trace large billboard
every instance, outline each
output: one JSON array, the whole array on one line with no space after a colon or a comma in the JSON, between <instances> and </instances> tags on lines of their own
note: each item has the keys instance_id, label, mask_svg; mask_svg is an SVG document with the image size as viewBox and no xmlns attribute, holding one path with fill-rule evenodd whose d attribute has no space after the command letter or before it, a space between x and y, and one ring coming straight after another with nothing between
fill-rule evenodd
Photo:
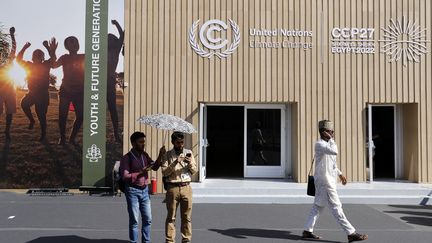
<instances>
[{"instance_id":1,"label":"large billboard","mask_svg":"<svg viewBox=\"0 0 432 243\"><path fill-rule=\"evenodd\" d=\"M59 187L75 188L84 185L110 185L110 172L114 163L122 155L123 111L123 100L124 0L41 0L37 1L15 0L8 0L0 10L0 62L0 188Z\"/></svg>"}]
</instances>

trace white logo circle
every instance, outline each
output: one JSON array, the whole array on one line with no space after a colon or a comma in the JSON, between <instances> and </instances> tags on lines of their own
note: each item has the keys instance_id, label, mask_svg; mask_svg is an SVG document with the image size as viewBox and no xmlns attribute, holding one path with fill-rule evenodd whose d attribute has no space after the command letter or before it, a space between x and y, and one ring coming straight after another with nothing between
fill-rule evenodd
<instances>
[{"instance_id":1,"label":"white logo circle","mask_svg":"<svg viewBox=\"0 0 432 243\"><path fill-rule=\"evenodd\" d=\"M402 58L403 66L407 66L407 62L420 62L420 57L425 54L428 53L426 43L431 41L426 39L426 28L422 28L414 22L407 21L404 15L401 20L394 21L393 19L390 19L390 24L385 28L380 28L383 30L385 39L379 41L384 43L381 48L381 52L387 54L390 58L389 63L393 62L398 61Z\"/></svg>"},{"instance_id":2,"label":"white logo circle","mask_svg":"<svg viewBox=\"0 0 432 243\"><path fill-rule=\"evenodd\" d=\"M213 19L205 22L201 27L199 33L199 37L200 41L204 47L210 50L208 51L205 50L198 45L197 40L195 34L198 27L199 19L192 24L189 33L189 41L192 49L200 56L210 58L214 55L218 56L220 58L225 58L233 53L237 48L240 42L240 31L239 27L233 20L229 19L230 25L233 31L233 42L225 50L221 51L224 47L228 45L229 41L225 39L225 41L219 37L215 38L215 32L220 32L228 29L228 25L224 22L217 19Z\"/></svg>"},{"instance_id":3,"label":"white logo circle","mask_svg":"<svg viewBox=\"0 0 432 243\"><path fill-rule=\"evenodd\" d=\"M220 32L222 29L227 30L228 26L222 21L214 19L215 20L210 20L204 23L204 24L201 28L199 34L200 40L203 45L209 49L214 50L222 49L224 46L228 44L228 40L223 40L223 42L217 45L216 44L216 43L221 42L222 38L217 38L215 39L212 35L214 31L216 31ZM209 41L213 43L215 44L210 44Z\"/></svg>"}]
</instances>

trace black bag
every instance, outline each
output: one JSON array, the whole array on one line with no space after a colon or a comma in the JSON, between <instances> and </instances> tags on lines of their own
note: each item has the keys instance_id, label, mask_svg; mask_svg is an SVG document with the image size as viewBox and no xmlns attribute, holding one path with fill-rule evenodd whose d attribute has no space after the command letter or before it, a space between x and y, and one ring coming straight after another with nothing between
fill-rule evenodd
<instances>
[{"instance_id":1,"label":"black bag","mask_svg":"<svg viewBox=\"0 0 432 243\"><path fill-rule=\"evenodd\" d=\"M315 189L314 176L312 175L308 175L307 191L307 195L311 196L315 196Z\"/></svg>"},{"instance_id":2,"label":"black bag","mask_svg":"<svg viewBox=\"0 0 432 243\"><path fill-rule=\"evenodd\" d=\"M307 192L307 195L311 196L315 196L316 188L315 190L314 176L312 175L311 174L313 166L314 160L314 158L313 158L310 170L308 174Z\"/></svg>"},{"instance_id":3,"label":"black bag","mask_svg":"<svg viewBox=\"0 0 432 243\"><path fill-rule=\"evenodd\" d=\"M168 176L164 176L162 177L163 185L165 191L168 190L168 183L169 185L168 180Z\"/></svg>"},{"instance_id":4,"label":"black bag","mask_svg":"<svg viewBox=\"0 0 432 243\"><path fill-rule=\"evenodd\" d=\"M121 172L120 175L118 178L119 178L117 182L118 184L119 190L124 193L125 193L125 188L126 184L123 180ZM127 153L128 158L128 162L131 163L132 160L130 152ZM118 170L121 171L121 169Z\"/></svg>"}]
</instances>

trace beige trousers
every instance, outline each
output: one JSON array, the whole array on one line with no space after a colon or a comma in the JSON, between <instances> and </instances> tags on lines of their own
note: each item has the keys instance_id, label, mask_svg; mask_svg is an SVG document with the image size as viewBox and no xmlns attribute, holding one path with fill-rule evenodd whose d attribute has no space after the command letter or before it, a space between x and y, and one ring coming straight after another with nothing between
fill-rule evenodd
<instances>
[{"instance_id":1,"label":"beige trousers","mask_svg":"<svg viewBox=\"0 0 432 243\"><path fill-rule=\"evenodd\" d=\"M165 225L166 239L166 243L170 243L175 242L176 228L175 229L176 214L178 205L180 205L181 220L181 224L182 242L191 242L192 234L191 213L192 215L192 189L190 185L184 186L183 187L170 185L166 193L166 198L167 216Z\"/></svg>"}]
</instances>

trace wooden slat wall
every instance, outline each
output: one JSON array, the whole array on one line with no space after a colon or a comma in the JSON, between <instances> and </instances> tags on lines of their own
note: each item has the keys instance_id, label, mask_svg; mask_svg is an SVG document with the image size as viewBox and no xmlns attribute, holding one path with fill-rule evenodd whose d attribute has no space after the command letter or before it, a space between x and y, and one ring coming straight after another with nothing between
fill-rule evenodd
<instances>
[{"instance_id":1,"label":"wooden slat wall","mask_svg":"<svg viewBox=\"0 0 432 243\"><path fill-rule=\"evenodd\" d=\"M403 67L402 62L388 63L388 58L380 52L373 55L331 54L329 46L330 32L333 27L375 27L375 40L381 38L381 27L387 27L391 18L397 20L405 16L427 29L426 38L431 41L431 2L426 0L211 0L126 0L126 76L129 86L126 90L125 125L125 142L131 132L137 129L143 130L148 136L148 149L154 157L163 142L163 133L138 124L136 120L139 116L156 113L169 113L185 118L198 127L199 111L199 102L236 103L294 103L298 127L293 129L297 134L293 146L297 149L293 163L294 178L304 183L313 153L312 148L317 135L316 121L325 118L334 120L340 152L339 166L351 181L365 181L365 128L367 104L418 103L418 182L432 182L432 140L432 125L431 44L427 43L429 53L421 57L421 62ZM212 18L234 19L241 28L241 44L235 53L227 59L211 58L202 58L195 54L188 44L188 31L193 21L200 19L200 24ZM313 49L305 51L300 49L269 49L249 48L249 27L264 28L295 28L313 31ZM198 153L198 135L196 134L186 142ZM124 150L128 150L129 144L125 143ZM232 35L230 30L223 37ZM308 38L297 38L297 40L308 40ZM164 144L170 146L168 138ZM379 52L379 44L375 50Z\"/></svg>"}]
</instances>

